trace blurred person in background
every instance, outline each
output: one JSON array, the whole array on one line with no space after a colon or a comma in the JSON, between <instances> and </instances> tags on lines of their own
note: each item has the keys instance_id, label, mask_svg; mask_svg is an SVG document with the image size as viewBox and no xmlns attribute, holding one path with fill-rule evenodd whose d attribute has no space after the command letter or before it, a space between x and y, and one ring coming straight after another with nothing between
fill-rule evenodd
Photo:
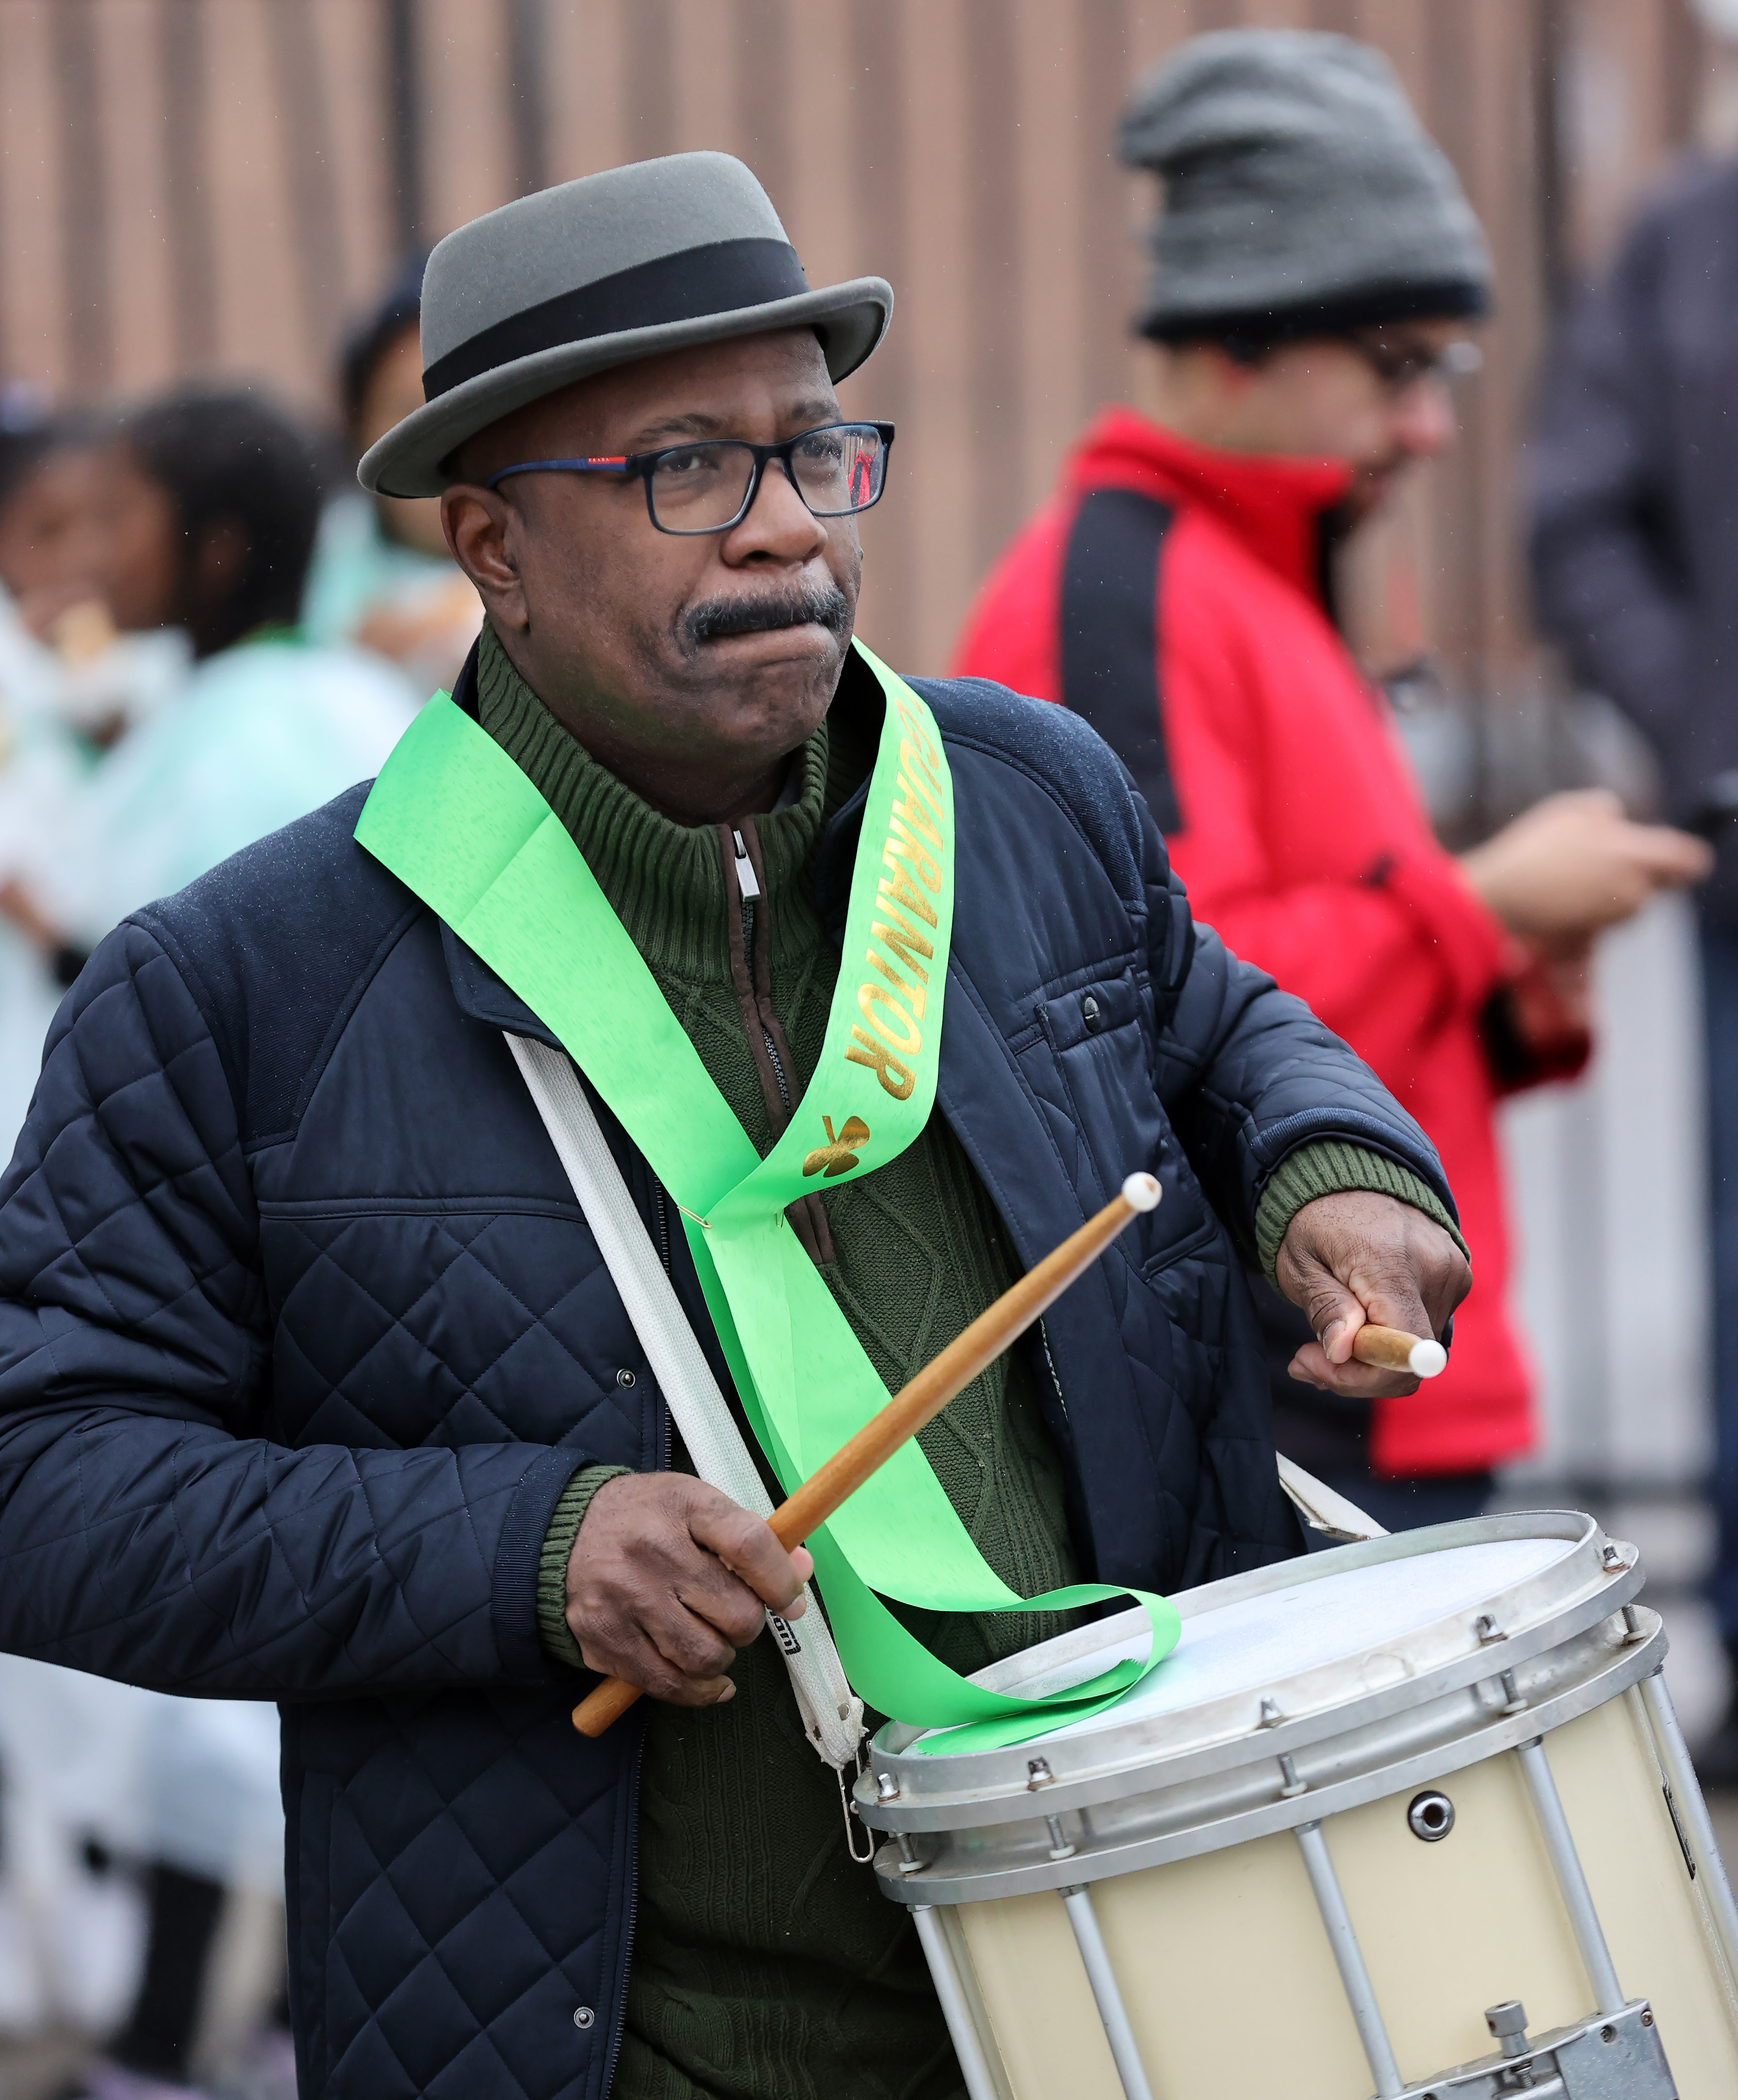
<instances>
[{"instance_id":1,"label":"blurred person in background","mask_svg":"<svg viewBox=\"0 0 1738 2100\"><path fill-rule=\"evenodd\" d=\"M1546 358L1533 453L1531 558L1538 621L1563 649L1575 677L1614 701L1649 740L1661 762L1668 814L1707 836L1716 851L1715 872L1696 898L1704 1003L1713 1271L1714 1495L1719 1537L1708 1591L1738 1688L1738 162L1722 159L1692 163L1640 214L1608 272L1568 314ZM1738 1690L1696 1762L1705 1784L1738 1787ZM1728 69L1738 32L1738 3L1699 8L1726 42Z\"/></svg>"},{"instance_id":2,"label":"blurred person in background","mask_svg":"<svg viewBox=\"0 0 1738 2100\"><path fill-rule=\"evenodd\" d=\"M969 613L953 666L1081 711L1119 752L1147 796L1197 911L1240 956L1268 970L1364 1057L1435 1140L1458 1198L1475 1288L1457 1314L1449 1369L1414 1397L1371 1402L1313 1394L1294 1353L1310 1339L1307 1321L1275 1293L1263 1294L1278 1447L1394 1529L1475 1515L1490 1495L1493 1467L1532 1442L1530 1379L1506 1307L1508 1255L1493 1108L1499 1092L1577 1070L1587 1054L1586 976L1590 938L1665 886L1698 880L1708 858L1700 840L1626 822L1614 799L1597 792L1554 796L1458 862L1437 845L1382 695L1361 671L1334 625L1334 554L1412 462L1440 454L1454 438L1449 377L1476 359L1465 331L1490 305L1490 266L1482 235L1449 164L1420 126L1384 58L1343 36L1238 30L1197 38L1136 86L1119 131L1123 159L1164 182L1154 280L1136 326L1145 343L1143 410L1105 409L1066 463L1057 495L1005 554Z\"/></svg>"},{"instance_id":3,"label":"blurred person in background","mask_svg":"<svg viewBox=\"0 0 1738 2100\"><path fill-rule=\"evenodd\" d=\"M148 405L116 425L42 454L60 470L54 488L35 493L40 523L20 538L34 561L25 599L95 609L95 620L130 635L179 633L191 665L169 701L124 719L33 835L37 850L0 893L0 908L64 967L137 905L182 887L218 861L373 774L416 710L416 694L397 670L357 650L306 646L295 627L320 510L320 474L311 440L283 414L245 392L195 391ZM135 1801L130 1819L98 1803L86 1818L97 1836L136 1860L147 1913L134 2008L83 2089L96 2100L143 2100L188 2091L223 1917L236 1888L280 1887L277 1718L271 1707L136 1694L140 1710L115 1736L110 1792ZM24 1664L0 1736L20 1771L46 1767L37 1749L112 1689ZM262 2076L289 2090L288 2039L267 2036ZM74 1832L79 1804L51 1800L37 1787L40 1810ZM7 510L0 502L0 559L5 558Z\"/></svg>"},{"instance_id":4,"label":"blurred person in background","mask_svg":"<svg viewBox=\"0 0 1738 2100\"><path fill-rule=\"evenodd\" d=\"M86 952L131 908L181 888L219 861L373 774L414 712L417 695L399 671L360 650L307 646L297 623L320 507L320 471L311 441L288 417L245 391L194 390L147 405L124 420L97 454L83 580L117 629L130 634L178 629L187 638L192 667L173 702L129 727L103 755L64 818L58 849L33 870L18 916L58 951Z\"/></svg>"},{"instance_id":5,"label":"blurred person in background","mask_svg":"<svg viewBox=\"0 0 1738 2100\"><path fill-rule=\"evenodd\" d=\"M482 602L447 549L437 501L365 495L352 484L330 501L322 518L303 604L303 625L309 640L318 644L350 642L375 651L402 665L421 695L451 686L482 624ZM411 260L374 311L355 327L344 347L339 371L342 435L352 470L374 443L424 402L419 324L424 258Z\"/></svg>"}]
</instances>

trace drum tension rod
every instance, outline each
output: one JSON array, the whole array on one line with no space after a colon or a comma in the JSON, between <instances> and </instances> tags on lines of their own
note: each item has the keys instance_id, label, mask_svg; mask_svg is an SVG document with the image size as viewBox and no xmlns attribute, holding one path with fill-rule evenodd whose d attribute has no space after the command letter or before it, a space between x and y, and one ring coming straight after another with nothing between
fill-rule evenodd
<instances>
[{"instance_id":1,"label":"drum tension rod","mask_svg":"<svg viewBox=\"0 0 1738 2100\"><path fill-rule=\"evenodd\" d=\"M1397 2063L1319 1820L1299 1824L1295 1832L1379 2100L1397 2100L1405 2090Z\"/></svg>"},{"instance_id":2,"label":"drum tension rod","mask_svg":"<svg viewBox=\"0 0 1738 2100\"><path fill-rule=\"evenodd\" d=\"M1061 1890L1104 2028L1126 2100L1154 2100L1151 2089L1087 1887L1077 1885Z\"/></svg>"},{"instance_id":3,"label":"drum tension rod","mask_svg":"<svg viewBox=\"0 0 1738 2100\"><path fill-rule=\"evenodd\" d=\"M1599 2010L1609 2016L1624 2010L1626 2002L1541 1737L1518 1745L1517 1752L1537 1818Z\"/></svg>"}]
</instances>

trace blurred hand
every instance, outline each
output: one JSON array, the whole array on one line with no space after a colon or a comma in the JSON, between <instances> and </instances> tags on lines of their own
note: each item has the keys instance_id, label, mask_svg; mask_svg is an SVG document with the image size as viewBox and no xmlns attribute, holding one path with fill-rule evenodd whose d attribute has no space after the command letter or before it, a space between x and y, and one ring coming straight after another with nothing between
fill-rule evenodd
<instances>
[{"instance_id":1,"label":"blurred hand","mask_svg":"<svg viewBox=\"0 0 1738 2100\"><path fill-rule=\"evenodd\" d=\"M1441 1226L1409 1204L1374 1192L1348 1191L1316 1199L1296 1212L1281 1246L1276 1278L1285 1296L1304 1311L1317 1338L1299 1350L1288 1369L1293 1379L1348 1397L1400 1396L1417 1391L1419 1381L1410 1374L1364 1365L1351 1357L1355 1334L1366 1323L1391 1326L1421 1337L1440 1339L1451 1313L1471 1287L1471 1268L1453 1240Z\"/></svg>"},{"instance_id":2,"label":"blurred hand","mask_svg":"<svg viewBox=\"0 0 1738 2100\"><path fill-rule=\"evenodd\" d=\"M787 1554L768 1524L712 1487L684 1473L617 1476L597 1490L576 1538L566 1576L566 1617L589 1668L623 1679L657 1698L692 1707L722 1703L734 1696L734 1686L725 1674L739 1650L761 1632L767 1608L794 1620L806 1608L801 1590L814 1566L806 1547Z\"/></svg>"},{"instance_id":3,"label":"blurred hand","mask_svg":"<svg viewBox=\"0 0 1738 2100\"><path fill-rule=\"evenodd\" d=\"M1660 890L1700 882L1713 871L1713 853L1704 840L1667 826L1637 824L1626 818L1619 799L1608 790L1595 789L1560 793L1546 797L1482 845L1459 857L1462 871L1485 902L1511 932L1524 938L1553 944L1583 939L1631 915Z\"/></svg>"}]
</instances>

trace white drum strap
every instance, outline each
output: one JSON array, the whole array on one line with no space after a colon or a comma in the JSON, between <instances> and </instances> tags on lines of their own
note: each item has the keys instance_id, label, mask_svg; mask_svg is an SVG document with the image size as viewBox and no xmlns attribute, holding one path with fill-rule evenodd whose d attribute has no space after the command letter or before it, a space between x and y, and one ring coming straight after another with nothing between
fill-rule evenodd
<instances>
[{"instance_id":1,"label":"white drum strap","mask_svg":"<svg viewBox=\"0 0 1738 2100\"><path fill-rule=\"evenodd\" d=\"M505 1039L541 1117L698 1473L739 1505L765 1518L773 1504L603 1136L576 1070L563 1052L509 1031ZM770 1629L787 1664L807 1735L823 1760L841 1775L855 1767L864 1732L862 1702L852 1692L815 1596L805 1587L807 1610L796 1626L769 1614Z\"/></svg>"}]
</instances>

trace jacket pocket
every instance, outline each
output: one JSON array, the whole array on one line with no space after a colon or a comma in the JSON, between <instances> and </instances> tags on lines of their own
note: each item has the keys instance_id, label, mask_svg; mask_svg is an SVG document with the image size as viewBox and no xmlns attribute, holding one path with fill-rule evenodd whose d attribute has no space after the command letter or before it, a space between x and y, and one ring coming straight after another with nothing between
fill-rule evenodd
<instances>
[{"instance_id":1,"label":"jacket pocket","mask_svg":"<svg viewBox=\"0 0 1738 2100\"><path fill-rule=\"evenodd\" d=\"M1130 1173L1153 1167L1167 1126L1152 1079L1149 1057L1151 996L1145 978L1128 968L1041 1000L1037 1012L1042 1037L1030 1045L1023 1060L1037 1094L1064 1110L1075 1144L1071 1167L1083 1202L1090 1209L1105 1202ZM1140 1229L1142 1251L1136 1261L1145 1259L1149 1234ZM1036 1068L1043 1064L1054 1076L1048 1080Z\"/></svg>"}]
</instances>

